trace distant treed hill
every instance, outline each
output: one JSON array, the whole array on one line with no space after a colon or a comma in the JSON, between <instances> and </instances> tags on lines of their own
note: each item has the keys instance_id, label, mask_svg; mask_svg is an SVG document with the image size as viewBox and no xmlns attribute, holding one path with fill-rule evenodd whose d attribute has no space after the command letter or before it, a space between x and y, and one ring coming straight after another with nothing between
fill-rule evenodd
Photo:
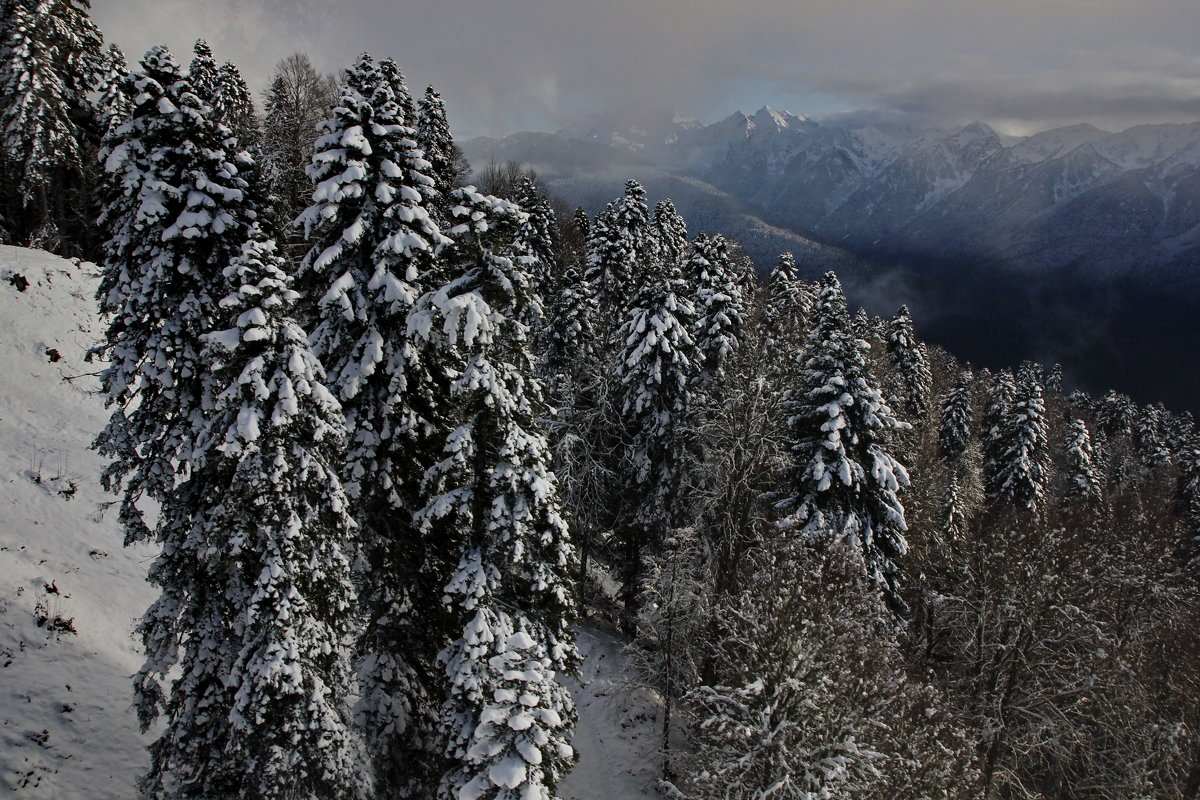
<instances>
[{"instance_id":1,"label":"distant treed hill","mask_svg":"<svg viewBox=\"0 0 1200 800\"><path fill-rule=\"evenodd\" d=\"M831 124L765 108L750 116L738 113L708 127L667 114L602 115L555 135L522 133L502 140L474 139L464 148L474 164L511 159L534 165L555 193L594 212L630 176L642 181L652 196L671 196L696 229L736 236L762 271L779 251L794 250L802 272L811 276L832 265L845 275L850 301L887 315L903 302L912 306L924 335L973 361L993 367L1029 358L1064 364L1069 380L1094 392L1112 385L1145 402L1155 400L1198 411L1200 360L1191 344L1199 336L1200 266L1200 124L1141 126L1116 134L1083 124L1023 137L1002 136L981 122L951 130L923 130L893 125Z\"/></svg>"}]
</instances>

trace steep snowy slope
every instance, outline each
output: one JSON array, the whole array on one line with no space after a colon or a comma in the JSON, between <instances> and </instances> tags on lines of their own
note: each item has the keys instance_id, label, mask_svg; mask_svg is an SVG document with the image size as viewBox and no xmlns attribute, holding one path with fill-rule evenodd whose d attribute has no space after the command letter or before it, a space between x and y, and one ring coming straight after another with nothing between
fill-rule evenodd
<instances>
[{"instance_id":1,"label":"steep snowy slope","mask_svg":"<svg viewBox=\"0 0 1200 800\"><path fill-rule=\"evenodd\" d=\"M153 596L144 578L149 553L123 548L115 511L103 505L112 498L100 489L97 478L103 462L86 447L106 418L93 373L98 366L82 362L84 353L100 333L95 314L96 269L35 251L0 246L0 318L5 332L0 341L0 478L4 488L0 512L0 785L18 797L77 798L129 798L145 760L144 742L129 704L129 677L141 664L130 629Z\"/></svg>"},{"instance_id":2,"label":"steep snowy slope","mask_svg":"<svg viewBox=\"0 0 1200 800\"><path fill-rule=\"evenodd\" d=\"M97 477L105 463L88 446L107 418L94 374L99 365L84 363L84 354L103 332L95 313L96 268L32 250L0 246L0 484L5 488L0 498L0 789L8 797L95 800L136 797L136 779L145 770L148 736L140 736L130 702L130 677L142 664L132 628L156 593L144 580L152 552L145 548L124 549L112 497L100 489ZM586 658L579 681L570 682L581 716L575 743L582 760L561 790L568 800L596 797L631 800L655 797L656 706L652 695L632 685L618 639L594 627L583 627L579 643Z\"/></svg>"}]
</instances>

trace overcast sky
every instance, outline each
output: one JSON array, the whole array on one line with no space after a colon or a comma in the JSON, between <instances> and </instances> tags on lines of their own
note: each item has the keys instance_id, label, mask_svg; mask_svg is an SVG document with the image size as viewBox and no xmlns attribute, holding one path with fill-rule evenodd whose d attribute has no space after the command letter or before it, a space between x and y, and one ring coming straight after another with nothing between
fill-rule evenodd
<instances>
[{"instance_id":1,"label":"overcast sky","mask_svg":"<svg viewBox=\"0 0 1200 800\"><path fill-rule=\"evenodd\" d=\"M850 111L906 116L924 124L953 124L979 119L1016 134L1087 121L1115 131L1141 122L1200 120L1200 6L1199 0L342 0L93 0L93 15L109 40L116 41L133 61L152 44L167 43L186 64L194 38L206 38L218 59L235 61L257 91L264 86L274 63L294 50L306 51L320 70L346 67L361 50L397 59L416 94L431 82L443 94L456 136L502 135L519 130L554 130L586 113L648 103L711 122L737 109L751 111L765 104L811 116Z\"/></svg>"}]
</instances>

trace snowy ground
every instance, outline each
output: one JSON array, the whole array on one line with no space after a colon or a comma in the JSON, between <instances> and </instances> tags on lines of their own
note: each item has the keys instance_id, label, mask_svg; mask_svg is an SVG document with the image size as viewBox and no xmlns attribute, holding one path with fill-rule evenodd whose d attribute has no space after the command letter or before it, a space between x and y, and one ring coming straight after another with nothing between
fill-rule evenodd
<instances>
[{"instance_id":1,"label":"snowy ground","mask_svg":"<svg viewBox=\"0 0 1200 800\"><path fill-rule=\"evenodd\" d=\"M112 499L97 486L102 461L86 447L106 419L102 403L96 393L95 365L85 364L82 356L100 333L94 311L95 269L35 251L0 246L0 376L0 484L6 488L0 501L0 785L20 797L129 798L145 762L144 744L130 706L129 676L140 666L131 626L153 597L144 577L148 552L123 549L114 509L106 513L102 504Z\"/></svg>"},{"instance_id":2,"label":"snowy ground","mask_svg":"<svg viewBox=\"0 0 1200 800\"><path fill-rule=\"evenodd\" d=\"M615 800L640 800L660 797L656 789L659 765L658 704L652 693L631 683L622 649L624 642L602 627L589 625L581 628L578 643L583 659L579 682L568 681L580 715L573 743L580 755L579 763L559 788L564 800L592 800L597 797Z\"/></svg>"},{"instance_id":3,"label":"snowy ground","mask_svg":"<svg viewBox=\"0 0 1200 800\"><path fill-rule=\"evenodd\" d=\"M136 780L146 766L145 744L130 705L130 677L141 664L131 628L155 595L144 579L151 551L123 548L112 500L97 484L103 461L87 448L108 417L96 392L95 366L82 358L103 330L95 315L96 269L36 251L0 246L0 484L6 488L0 496L0 787L16 798L134 798ZM631 686L619 640L601 626L584 626L579 640L584 659L580 683L571 686L581 713L575 743L581 761L561 788L564 800L641 800L658 796L654 788L657 765L656 706L651 693Z\"/></svg>"}]
</instances>

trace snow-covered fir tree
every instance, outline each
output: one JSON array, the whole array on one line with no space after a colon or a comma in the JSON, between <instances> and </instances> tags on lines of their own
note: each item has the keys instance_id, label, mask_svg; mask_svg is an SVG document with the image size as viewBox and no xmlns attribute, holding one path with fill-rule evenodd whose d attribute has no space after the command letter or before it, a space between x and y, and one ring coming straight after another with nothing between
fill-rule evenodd
<instances>
[{"instance_id":1,"label":"snow-covered fir tree","mask_svg":"<svg viewBox=\"0 0 1200 800\"><path fill-rule=\"evenodd\" d=\"M1043 504L1048 474L1048 434L1044 398L1040 380L1033 370L1022 370L1002 425L995 435L996 452L1000 454L988 472L990 496L1023 510L1037 511Z\"/></svg>"},{"instance_id":2,"label":"snow-covered fir tree","mask_svg":"<svg viewBox=\"0 0 1200 800\"><path fill-rule=\"evenodd\" d=\"M1200 574L1200 442L1194 442L1179 453L1180 472L1178 480L1176 501L1181 515L1184 519L1185 537L1182 548L1190 560L1190 565L1194 573Z\"/></svg>"},{"instance_id":3,"label":"snow-covered fir tree","mask_svg":"<svg viewBox=\"0 0 1200 800\"><path fill-rule=\"evenodd\" d=\"M697 347L702 379L709 383L720 377L727 362L740 342L746 322L746 301L737 275L731 263L726 240L720 235L708 236L701 233L694 242L686 268L687 278L692 283L695 311L695 331L692 337Z\"/></svg>"},{"instance_id":4,"label":"snow-covered fir tree","mask_svg":"<svg viewBox=\"0 0 1200 800\"><path fill-rule=\"evenodd\" d=\"M893 399L909 420L916 421L921 419L929 409L932 379L925 346L916 336L910 312L906 305L900 308L887 326L886 348L896 377L896 395Z\"/></svg>"},{"instance_id":5,"label":"snow-covered fir tree","mask_svg":"<svg viewBox=\"0 0 1200 800\"><path fill-rule=\"evenodd\" d=\"M782 253L768 276L766 284L766 296L762 311L763 345L777 375L783 375L789 373L788 362L797 357L812 310L812 298L797 276L794 256L790 253Z\"/></svg>"},{"instance_id":6,"label":"snow-covered fir tree","mask_svg":"<svg viewBox=\"0 0 1200 800\"><path fill-rule=\"evenodd\" d=\"M591 219L583 207L577 207L572 215L572 219L580 236L585 242L589 239L591 230Z\"/></svg>"},{"instance_id":7,"label":"snow-covered fir tree","mask_svg":"<svg viewBox=\"0 0 1200 800\"><path fill-rule=\"evenodd\" d=\"M139 71L128 78L126 91L133 104L131 115L110 137L108 165L117 193L101 218L110 235L99 294L101 311L111 319L105 341L97 350L111 360L100 376L112 415L95 446L113 460L102 477L106 488L123 492L120 515L128 542L154 540L161 548L148 577L163 592L138 625L146 662L134 681L136 708L144 730L164 715L163 731L151 746L151 765L142 785L146 797L259 797L260 768L235 757L242 743L233 732L237 687L228 682L244 642L234 637L234 624L252 593L231 591L245 579L231 560L230 532L224 525L234 472L209 460L210 424L222 389L211 353L204 350L206 337L220 326L218 304L229 289L224 274L254 230L254 214L239 167L247 158L223 150L230 133L212 120L168 51L158 46L147 53ZM146 524L140 502L146 496L159 504L153 530ZM249 558L255 544L244 543Z\"/></svg>"},{"instance_id":8,"label":"snow-covered fir tree","mask_svg":"<svg viewBox=\"0 0 1200 800\"><path fill-rule=\"evenodd\" d=\"M558 225L554 212L548 199L529 176L523 176L516 187L513 199L528 216L526 239L532 248L539 263L539 271L537 289L544 298L551 296L554 290L555 269L560 247Z\"/></svg>"},{"instance_id":9,"label":"snow-covered fir tree","mask_svg":"<svg viewBox=\"0 0 1200 800\"><path fill-rule=\"evenodd\" d=\"M225 62L217 71L212 103L213 111L218 121L230 128L243 147L250 146L255 143L258 123L252 96L248 86L237 67L232 62Z\"/></svg>"},{"instance_id":10,"label":"snow-covered fir tree","mask_svg":"<svg viewBox=\"0 0 1200 800\"><path fill-rule=\"evenodd\" d=\"M104 272L98 294L101 312L111 320L100 352L111 360L100 377L113 416L96 443L100 452L114 460L105 473L105 485L114 489L126 483L121 515L130 542L151 538L136 504L143 494L160 501L173 489L178 464L187 461L201 421L196 414L205 404L206 359L201 355L201 336L210 330L217 297L212 296L214 277L231 262L255 217L246 204L247 185L238 168L245 158L222 150L227 133L210 119L167 49L156 46L141 61L142 70L128 77L125 93L132 99L131 117L109 137L107 166L119 193L108 205L100 221L110 237L105 246Z\"/></svg>"},{"instance_id":11,"label":"snow-covered fir tree","mask_svg":"<svg viewBox=\"0 0 1200 800\"><path fill-rule=\"evenodd\" d=\"M552 800L557 784L576 758L569 742L574 722L573 702L557 676L573 668L577 658L570 626L575 613L571 577L575 556L561 512L546 439L536 425L542 410L541 388L531 374L528 327L521 321L526 305L538 303L529 278L535 257L521 235L525 215L511 203L467 188L452 191L448 232L454 244L444 252L444 284L423 296L411 327L455 366L449 397L451 411L441 459L425 476L429 501L418 517L432 547L450 558L444 600L455 640L439 655L449 681L449 693L441 709L442 733L448 767L438 793L444 800Z\"/></svg>"},{"instance_id":12,"label":"snow-covered fir tree","mask_svg":"<svg viewBox=\"0 0 1200 800\"><path fill-rule=\"evenodd\" d=\"M1075 497L1094 500L1101 496L1101 479L1095 464L1095 454L1092 446L1090 433L1085 421L1081 419L1073 419L1070 424L1066 447L1069 470L1066 492L1068 497Z\"/></svg>"},{"instance_id":13,"label":"snow-covered fir tree","mask_svg":"<svg viewBox=\"0 0 1200 800\"><path fill-rule=\"evenodd\" d=\"M1133 435L1137 418L1137 407L1131 398L1114 390L1110 390L1096 403L1095 414L1099 429L1106 437L1113 437L1122 435L1129 436Z\"/></svg>"},{"instance_id":14,"label":"snow-covered fir tree","mask_svg":"<svg viewBox=\"0 0 1200 800\"><path fill-rule=\"evenodd\" d=\"M408 314L420 293L419 280L436 265L435 254L445 241L429 212L434 183L388 82L368 54L363 54L348 72L331 120L322 123L310 172L314 186L312 204L299 218L312 245L300 267L300 280L309 297L308 317L314 349L327 371L327 385L343 405L349 439L347 458L341 474L359 530L365 569L360 577L367 621L362 643L362 709L375 767L376 790L394 796L420 796L424 790L425 738L433 709L426 698L433 656L440 644L425 610L441 590L423 571L425 558L412 514L423 505L420 484L425 470L438 459L431 436L439 392L407 331Z\"/></svg>"},{"instance_id":15,"label":"snow-covered fir tree","mask_svg":"<svg viewBox=\"0 0 1200 800\"><path fill-rule=\"evenodd\" d=\"M637 288L651 279L651 274L655 272L649 213L643 188L635 180L626 183L625 194L599 214L591 226L587 246L587 264L583 278L591 285L602 320L623 320L625 311ZM609 324L607 342L616 332L616 326Z\"/></svg>"},{"instance_id":16,"label":"snow-covered fir tree","mask_svg":"<svg viewBox=\"0 0 1200 800\"><path fill-rule=\"evenodd\" d=\"M218 74L218 68L211 48L204 39L199 39L194 43L193 50L194 56L189 66L187 77L189 82L199 98L202 104L211 107L217 90Z\"/></svg>"},{"instance_id":17,"label":"snow-covered fir tree","mask_svg":"<svg viewBox=\"0 0 1200 800\"><path fill-rule=\"evenodd\" d=\"M439 195L446 197L453 188L460 185L470 171L464 157L452 137L442 96L432 87L428 87L417 105L415 128L417 142L424 152L426 160L430 163L429 174Z\"/></svg>"},{"instance_id":18,"label":"snow-covered fir tree","mask_svg":"<svg viewBox=\"0 0 1200 800\"><path fill-rule=\"evenodd\" d=\"M828 273L818 284L812 327L806 344L804 364L784 396L791 453L777 507L785 514L780 529L818 547L831 542L846 542L863 553L863 564L895 609L901 609L899 559L906 551L904 510L897 493L910 482L906 470L888 451L894 431L908 427L893 416L865 362L866 343L854 336L840 283L833 273Z\"/></svg>"},{"instance_id":19,"label":"snow-covered fir tree","mask_svg":"<svg viewBox=\"0 0 1200 800\"><path fill-rule=\"evenodd\" d=\"M673 528L682 524L681 512L686 502L681 493L684 485L689 418L693 411L692 388L702 364L691 333L695 328L695 313L686 282L676 270L660 272L641 287L630 303L617 338L622 347L614 372L621 386L620 424L626 441L622 494L626 507L619 530L622 552L622 590L625 607L624 626L631 632L636 630L637 599L644 551L659 544Z\"/></svg>"},{"instance_id":20,"label":"snow-covered fir tree","mask_svg":"<svg viewBox=\"0 0 1200 800\"><path fill-rule=\"evenodd\" d=\"M652 229L658 252L658 260L668 269L679 269L690 253L686 223L682 216L677 212L671 199L664 199L656 203L653 214Z\"/></svg>"},{"instance_id":21,"label":"snow-covered fir tree","mask_svg":"<svg viewBox=\"0 0 1200 800\"><path fill-rule=\"evenodd\" d=\"M1049 468L1048 430L1046 426L1045 401L1042 390L1042 382L1031 369L1023 369L1001 426L995 434L996 452L1001 453L988 471L990 497L1011 504L1015 509L1037 511L1043 504Z\"/></svg>"},{"instance_id":22,"label":"snow-covered fir tree","mask_svg":"<svg viewBox=\"0 0 1200 800\"><path fill-rule=\"evenodd\" d=\"M103 146L103 142L111 139L117 127L127 119L132 107L132 99L127 93L129 71L125 55L114 42L105 51L103 73L98 87L99 95L97 102L97 121L102 144L99 160L102 165L107 159L110 151Z\"/></svg>"},{"instance_id":23,"label":"snow-covered fir tree","mask_svg":"<svg viewBox=\"0 0 1200 800\"><path fill-rule=\"evenodd\" d=\"M946 392L942 399L938 441L941 454L944 460L952 463L958 460L966 450L970 441L974 424L973 411L973 387L974 377L969 370L961 373L956 384Z\"/></svg>"},{"instance_id":24,"label":"snow-covered fir tree","mask_svg":"<svg viewBox=\"0 0 1200 800\"><path fill-rule=\"evenodd\" d=\"M187 481L165 504L163 512L187 537L171 542L154 567L159 576L172 575L156 611L182 601L185 622L180 670L167 705L167 726L153 747L154 759L143 789L151 797L243 798L356 798L361 777L346 719L352 672L348 657L356 606L350 566L353 522L337 474L345 441L340 406L322 384L322 369L291 313L296 299L272 243L255 236L223 272L230 293L220 301L218 330L205 336L214 394Z\"/></svg>"},{"instance_id":25,"label":"snow-covered fir tree","mask_svg":"<svg viewBox=\"0 0 1200 800\"><path fill-rule=\"evenodd\" d=\"M1144 466L1151 469L1162 466L1172 459L1165 429L1170 413L1160 404L1151 404L1142 408L1134 427L1134 438L1139 458Z\"/></svg>"},{"instance_id":26,"label":"snow-covered fir tree","mask_svg":"<svg viewBox=\"0 0 1200 800\"><path fill-rule=\"evenodd\" d=\"M50 244L68 216L66 202L69 190L76 188L85 172L85 155L89 156L88 143L94 110L88 96L98 85L104 68L102 36L88 15L89 0L8 0L0 24L0 167L12 181L0 203L0 209L7 207L14 221L20 218L19 239L33 237Z\"/></svg>"},{"instance_id":27,"label":"snow-covered fir tree","mask_svg":"<svg viewBox=\"0 0 1200 800\"><path fill-rule=\"evenodd\" d=\"M993 374L984 369L981 374L981 385L986 386L986 402L981 429L983 456L983 479L989 498L994 499L998 498L998 488L1003 480L999 477L1010 441L1005 437L1009 429L1011 412L1017 392L1016 379L1009 370L1001 370Z\"/></svg>"}]
</instances>

